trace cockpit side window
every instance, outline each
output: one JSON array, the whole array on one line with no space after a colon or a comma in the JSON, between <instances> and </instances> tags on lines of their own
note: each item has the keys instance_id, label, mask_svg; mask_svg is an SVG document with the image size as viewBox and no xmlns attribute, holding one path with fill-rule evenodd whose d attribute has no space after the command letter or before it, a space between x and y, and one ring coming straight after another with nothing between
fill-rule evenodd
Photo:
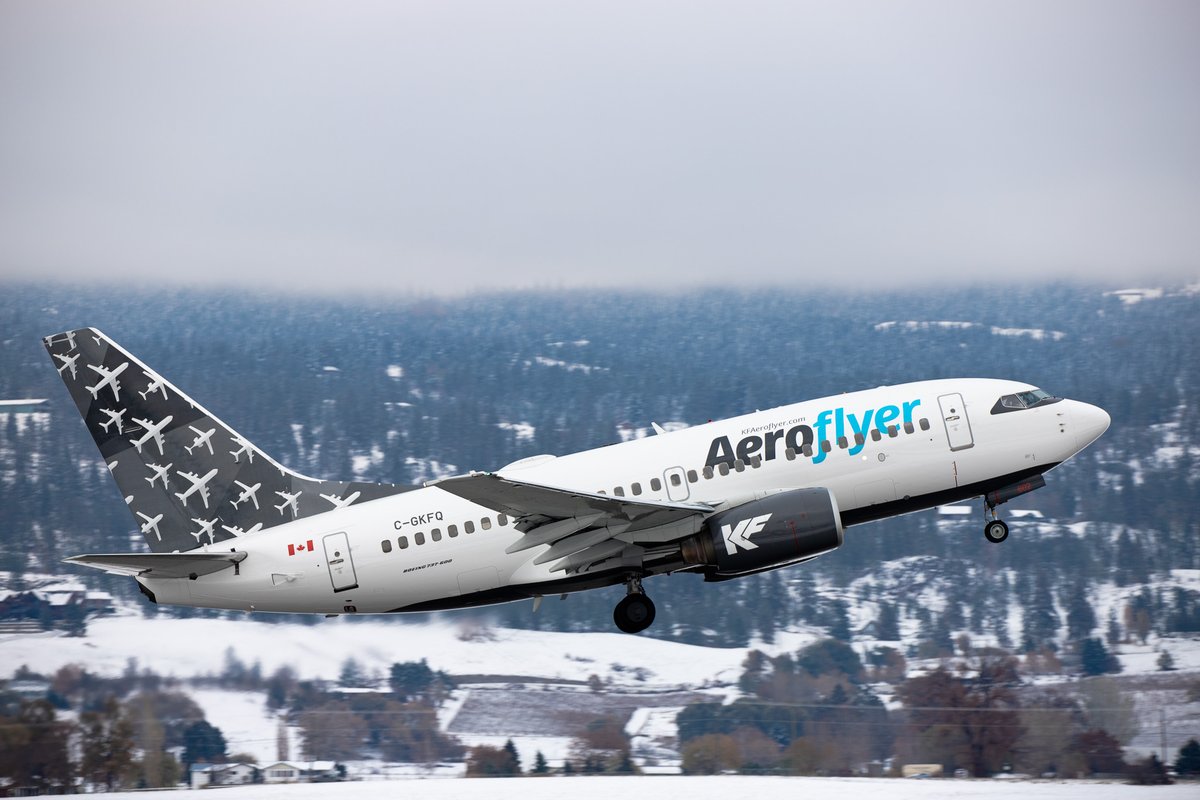
<instances>
[{"instance_id":1,"label":"cockpit side window","mask_svg":"<svg viewBox=\"0 0 1200 800\"><path fill-rule=\"evenodd\" d=\"M1041 389L1035 389L1027 391L1001 396L991 410L991 415L1017 411L1058 402L1063 398L1053 396Z\"/></svg>"}]
</instances>

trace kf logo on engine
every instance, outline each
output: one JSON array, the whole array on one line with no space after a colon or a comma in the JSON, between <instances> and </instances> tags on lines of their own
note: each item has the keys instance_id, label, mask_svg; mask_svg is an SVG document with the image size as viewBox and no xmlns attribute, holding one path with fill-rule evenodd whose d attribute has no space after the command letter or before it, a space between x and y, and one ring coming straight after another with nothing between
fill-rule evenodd
<instances>
[{"instance_id":1,"label":"kf logo on engine","mask_svg":"<svg viewBox=\"0 0 1200 800\"><path fill-rule=\"evenodd\" d=\"M773 514L767 514L743 520L735 526L722 525L721 530L727 552L730 556L736 554L738 547L748 550L756 549L757 545L750 541L750 537L754 534L762 531Z\"/></svg>"}]
</instances>

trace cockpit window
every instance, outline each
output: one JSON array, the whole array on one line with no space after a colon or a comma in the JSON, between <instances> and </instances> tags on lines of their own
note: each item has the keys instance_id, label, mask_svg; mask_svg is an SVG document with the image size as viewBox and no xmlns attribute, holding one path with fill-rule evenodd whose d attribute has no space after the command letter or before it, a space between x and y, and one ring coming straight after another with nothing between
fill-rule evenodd
<instances>
[{"instance_id":1,"label":"cockpit window","mask_svg":"<svg viewBox=\"0 0 1200 800\"><path fill-rule=\"evenodd\" d=\"M1053 396L1041 389L1031 390L1003 396L998 400L991 410L991 414L1006 413L1058 402L1063 398Z\"/></svg>"}]
</instances>

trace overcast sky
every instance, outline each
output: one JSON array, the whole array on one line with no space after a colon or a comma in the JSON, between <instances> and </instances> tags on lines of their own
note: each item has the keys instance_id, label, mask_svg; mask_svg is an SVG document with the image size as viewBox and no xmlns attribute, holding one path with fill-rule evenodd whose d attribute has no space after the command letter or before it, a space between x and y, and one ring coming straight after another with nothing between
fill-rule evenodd
<instances>
[{"instance_id":1,"label":"overcast sky","mask_svg":"<svg viewBox=\"0 0 1200 800\"><path fill-rule=\"evenodd\" d=\"M1090 277L1127 284L1200 278L1200 3L1189 0L1038 2L447 2L62 2L7 0L0 4L0 276L232 284L282 288L455 292L527 287L824 284L871 288L995 278Z\"/></svg>"}]
</instances>

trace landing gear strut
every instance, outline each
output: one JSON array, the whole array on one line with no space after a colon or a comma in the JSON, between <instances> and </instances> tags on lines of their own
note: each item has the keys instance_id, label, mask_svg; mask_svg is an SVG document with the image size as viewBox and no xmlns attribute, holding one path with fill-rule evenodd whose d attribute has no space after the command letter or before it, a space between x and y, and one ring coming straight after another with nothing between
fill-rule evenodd
<instances>
[{"instance_id":1,"label":"landing gear strut","mask_svg":"<svg viewBox=\"0 0 1200 800\"><path fill-rule=\"evenodd\" d=\"M997 517L995 511L995 506L985 497L984 501L985 505L985 515L984 536L990 542L998 544L1006 540L1009 534L1009 529L1006 523Z\"/></svg>"},{"instance_id":2,"label":"landing gear strut","mask_svg":"<svg viewBox=\"0 0 1200 800\"><path fill-rule=\"evenodd\" d=\"M638 633L649 627L655 619L655 607L642 588L640 577L634 576L627 579L627 594L615 607L613 616L616 626L622 631L628 633Z\"/></svg>"}]
</instances>

